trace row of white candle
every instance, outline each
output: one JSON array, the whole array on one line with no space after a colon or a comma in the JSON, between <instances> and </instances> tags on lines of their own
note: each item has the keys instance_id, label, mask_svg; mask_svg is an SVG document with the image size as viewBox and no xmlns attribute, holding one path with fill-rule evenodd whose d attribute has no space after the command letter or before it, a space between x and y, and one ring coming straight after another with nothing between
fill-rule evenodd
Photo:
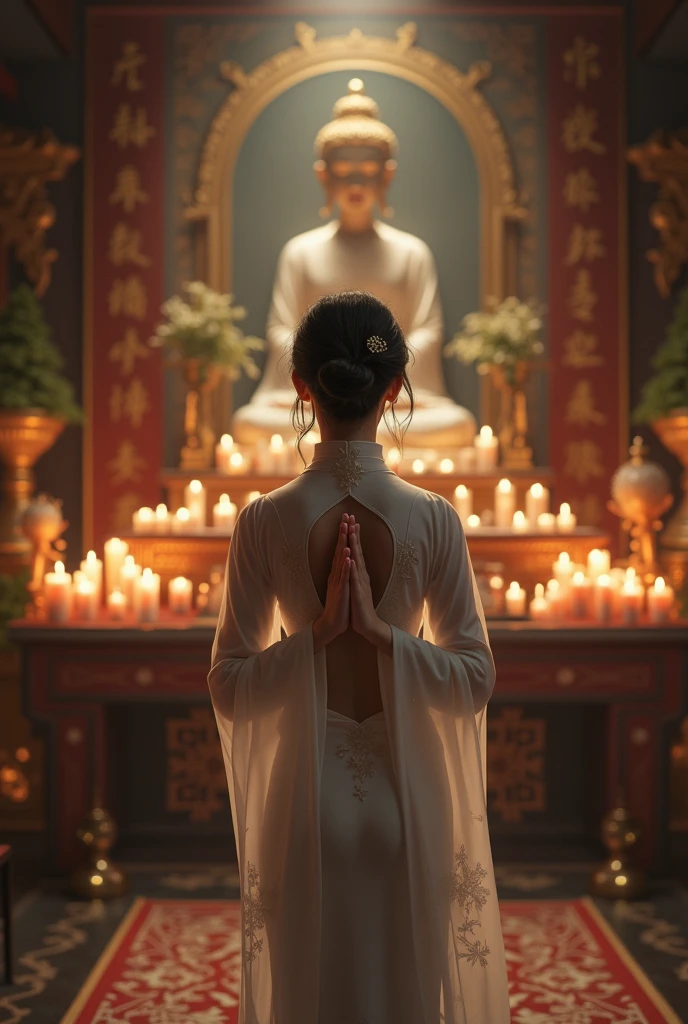
<instances>
[{"instance_id":1,"label":"row of white candle","mask_svg":"<svg viewBox=\"0 0 688 1024\"><path fill-rule=\"evenodd\" d=\"M489 525L518 532L535 531L545 533L560 531L570 532L577 526L576 516L572 514L569 503L562 503L558 515L549 511L550 497L549 490L540 483L534 483L527 491L525 497L525 512L516 508L516 487L509 479L503 477L495 488L494 510L484 511L482 517L473 513L473 491L461 483L454 489L453 502L461 521L467 529L472 530Z\"/></svg>"},{"instance_id":2,"label":"row of white candle","mask_svg":"<svg viewBox=\"0 0 688 1024\"><path fill-rule=\"evenodd\" d=\"M154 510L149 507L142 507L133 513L132 525L134 534L165 534L184 533L206 528L206 491L200 480L192 480L185 490L185 504L174 513L170 512L165 504L161 503ZM228 494L221 494L217 503L212 506L212 525L214 529L232 535L238 512L237 505L231 501Z\"/></svg>"},{"instance_id":3,"label":"row of white candle","mask_svg":"<svg viewBox=\"0 0 688 1024\"><path fill-rule=\"evenodd\" d=\"M73 574L67 573L62 562L57 561L53 572L46 573L44 579L44 607L47 620L55 624L63 624L71 620L84 622L97 620L101 603L101 593L94 582L80 569ZM113 587L106 595L107 617L113 620L123 620L129 615L139 623L155 622L159 619L160 603L160 576L149 568L142 568L134 563L133 556L127 554L120 571L119 586ZM193 585L191 580L183 577L176 577L168 582L168 603L171 613L187 614L191 611L193 599Z\"/></svg>"},{"instance_id":4,"label":"row of white candle","mask_svg":"<svg viewBox=\"0 0 688 1024\"><path fill-rule=\"evenodd\" d=\"M625 625L636 625L641 621L645 608L650 623L659 624L669 621L674 610L674 592L661 576L656 578L653 585L646 589L633 568L610 568L609 551L595 549L589 553L587 566L574 564L567 552L562 552L553 566L553 576L545 586L540 583L536 585L534 596L528 606L528 615L535 620L590 620L602 623L609 623L616 620ZM526 613L526 590L513 580L505 592L502 577L496 576L489 581L495 608L498 612L505 610L508 616L523 617Z\"/></svg>"}]
</instances>

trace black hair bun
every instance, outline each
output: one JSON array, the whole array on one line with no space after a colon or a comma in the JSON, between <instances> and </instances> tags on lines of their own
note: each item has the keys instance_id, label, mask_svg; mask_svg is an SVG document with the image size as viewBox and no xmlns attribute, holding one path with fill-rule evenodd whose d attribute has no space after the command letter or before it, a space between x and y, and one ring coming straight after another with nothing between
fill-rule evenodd
<instances>
[{"instance_id":1,"label":"black hair bun","mask_svg":"<svg viewBox=\"0 0 688 1024\"><path fill-rule=\"evenodd\" d=\"M361 395L370 389L375 383L375 374L369 366L361 363L353 363L343 358L336 358L327 361L321 365L318 371L318 382L323 391L332 398L342 401Z\"/></svg>"}]
</instances>

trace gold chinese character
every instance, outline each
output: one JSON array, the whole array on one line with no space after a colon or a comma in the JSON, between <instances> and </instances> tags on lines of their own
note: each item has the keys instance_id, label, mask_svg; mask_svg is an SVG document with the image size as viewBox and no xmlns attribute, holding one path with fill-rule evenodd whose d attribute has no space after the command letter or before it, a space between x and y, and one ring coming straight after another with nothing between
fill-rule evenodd
<instances>
[{"instance_id":1,"label":"gold chinese character","mask_svg":"<svg viewBox=\"0 0 688 1024\"><path fill-rule=\"evenodd\" d=\"M127 481L137 481L146 466L146 461L138 454L134 444L129 439L120 443L116 456L108 462L108 467L111 471L110 482L114 485L118 485Z\"/></svg>"},{"instance_id":2,"label":"gold chinese character","mask_svg":"<svg viewBox=\"0 0 688 1024\"><path fill-rule=\"evenodd\" d=\"M141 189L140 176L138 170L131 165L127 165L118 172L115 187L109 198L111 204L121 202L125 212L130 213L134 211L137 203L146 203L150 197Z\"/></svg>"},{"instance_id":3,"label":"gold chinese character","mask_svg":"<svg viewBox=\"0 0 688 1024\"><path fill-rule=\"evenodd\" d=\"M127 418L132 426L138 428L141 424L143 416L150 408L147 390L140 378L134 378L126 390L119 383L113 386L110 397L110 418L117 423L123 416Z\"/></svg>"},{"instance_id":4,"label":"gold chinese character","mask_svg":"<svg viewBox=\"0 0 688 1024\"><path fill-rule=\"evenodd\" d=\"M151 350L140 342L135 328L130 327L125 330L124 338L114 344L109 351L109 358L113 363L121 362L121 370L124 375L129 375L134 371L136 358L148 358Z\"/></svg>"},{"instance_id":5,"label":"gold chinese character","mask_svg":"<svg viewBox=\"0 0 688 1024\"><path fill-rule=\"evenodd\" d=\"M562 140L567 152L577 152L585 150L597 154L605 153L607 149L605 145L593 138L598 126L598 116L595 110L578 104L565 120L562 125Z\"/></svg>"},{"instance_id":6,"label":"gold chinese character","mask_svg":"<svg viewBox=\"0 0 688 1024\"><path fill-rule=\"evenodd\" d=\"M573 317L583 321L591 321L593 317L593 309L599 299L591 286L591 275L589 270L580 268L577 272L575 282L571 290L568 302Z\"/></svg>"},{"instance_id":7,"label":"gold chinese character","mask_svg":"<svg viewBox=\"0 0 688 1024\"><path fill-rule=\"evenodd\" d=\"M140 277L131 274L127 279L114 279L109 295L109 311L111 316L124 315L140 320L145 319L147 308L147 290Z\"/></svg>"},{"instance_id":8,"label":"gold chinese character","mask_svg":"<svg viewBox=\"0 0 688 1024\"><path fill-rule=\"evenodd\" d=\"M604 476L604 468L602 464L602 448L595 442L590 440L570 441L566 446L566 463L564 469L565 474L574 477L579 483L585 483L589 478Z\"/></svg>"},{"instance_id":9,"label":"gold chinese character","mask_svg":"<svg viewBox=\"0 0 688 1024\"><path fill-rule=\"evenodd\" d=\"M578 368L584 368L602 365L604 361L602 357L595 353L598 346L597 338L593 334L577 329L564 342L565 353L562 359L562 365Z\"/></svg>"},{"instance_id":10,"label":"gold chinese character","mask_svg":"<svg viewBox=\"0 0 688 1024\"><path fill-rule=\"evenodd\" d=\"M141 148L145 147L149 138L155 134L155 129L147 123L147 116L144 107L138 107L134 113L128 103L122 103L117 110L113 127L108 135L122 150L131 143Z\"/></svg>"},{"instance_id":11,"label":"gold chinese character","mask_svg":"<svg viewBox=\"0 0 688 1024\"><path fill-rule=\"evenodd\" d=\"M591 262L605 255L606 250L601 241L601 230L597 228L587 228L580 224L574 224L569 239L568 253L565 261L568 266L582 261Z\"/></svg>"},{"instance_id":12,"label":"gold chinese character","mask_svg":"<svg viewBox=\"0 0 688 1024\"><path fill-rule=\"evenodd\" d=\"M126 42L123 47L122 56L115 62L111 82L114 87L123 83L129 91L139 91L143 88L144 84L139 77L139 70L147 59L140 51L140 45L136 42Z\"/></svg>"},{"instance_id":13,"label":"gold chinese character","mask_svg":"<svg viewBox=\"0 0 688 1024\"><path fill-rule=\"evenodd\" d=\"M599 79L601 72L599 64L595 59L599 53L599 46L593 43L589 43L581 36L576 36L570 49L564 52L563 61L565 66L564 77L565 81L573 81L577 90L584 90L588 83L588 79Z\"/></svg>"},{"instance_id":14,"label":"gold chinese character","mask_svg":"<svg viewBox=\"0 0 688 1024\"><path fill-rule=\"evenodd\" d=\"M592 203L596 203L600 201L597 183L587 168L583 167L579 171L567 173L563 193L566 206L577 207L584 212L588 211Z\"/></svg>"},{"instance_id":15,"label":"gold chinese character","mask_svg":"<svg viewBox=\"0 0 688 1024\"><path fill-rule=\"evenodd\" d=\"M567 422L574 423L581 426L586 426L591 424L602 425L606 423L607 419L606 415L596 409L590 381L581 379L575 386L568 403L566 417Z\"/></svg>"},{"instance_id":16,"label":"gold chinese character","mask_svg":"<svg viewBox=\"0 0 688 1024\"><path fill-rule=\"evenodd\" d=\"M111 262L117 267L127 262L134 264L140 267L148 267L151 263L151 259L140 252L141 239L141 231L130 227L125 222L119 222L114 228L110 238L108 254Z\"/></svg>"}]
</instances>

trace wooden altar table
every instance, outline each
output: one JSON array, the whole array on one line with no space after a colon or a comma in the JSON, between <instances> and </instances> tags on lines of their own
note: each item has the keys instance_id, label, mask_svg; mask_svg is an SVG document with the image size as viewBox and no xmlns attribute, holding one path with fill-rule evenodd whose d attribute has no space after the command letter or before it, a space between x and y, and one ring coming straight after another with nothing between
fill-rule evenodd
<instances>
[{"instance_id":1,"label":"wooden altar table","mask_svg":"<svg viewBox=\"0 0 688 1024\"><path fill-rule=\"evenodd\" d=\"M10 639L21 648L25 714L45 730L47 741L47 811L49 856L65 872L84 858L75 834L91 803L94 784L101 785L107 807L113 803L116 773L107 770L115 753L108 749L107 713L118 704L138 705L152 702L209 704L207 677L215 623L210 619L174 620L167 615L155 626L137 627L115 623L78 624L56 627L21 620L10 624ZM661 626L622 627L566 626L499 620L488 624L497 670L497 684L490 707L518 703L602 706L605 723L605 777L600 779L606 809L614 806L619 783L626 789L628 805L641 824L643 835L638 862L660 871L666 861L668 833L667 782L667 728L688 712L688 622Z\"/></svg>"}]
</instances>

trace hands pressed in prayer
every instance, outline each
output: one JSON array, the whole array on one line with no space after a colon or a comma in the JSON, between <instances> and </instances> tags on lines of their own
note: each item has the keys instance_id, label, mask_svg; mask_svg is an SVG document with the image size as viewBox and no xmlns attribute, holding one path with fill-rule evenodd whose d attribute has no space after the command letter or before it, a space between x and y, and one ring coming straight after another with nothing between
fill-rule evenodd
<instances>
[{"instance_id":1,"label":"hands pressed in prayer","mask_svg":"<svg viewBox=\"0 0 688 1024\"><path fill-rule=\"evenodd\" d=\"M391 626L378 616L374 605L370 580L366 567L360 540L360 524L355 523L355 516L352 514L344 518L348 519L348 539L351 549L351 564L349 585L351 614L350 623L353 629L385 652L392 655Z\"/></svg>"},{"instance_id":2,"label":"hands pressed in prayer","mask_svg":"<svg viewBox=\"0 0 688 1024\"><path fill-rule=\"evenodd\" d=\"M346 631L350 623L350 581L351 549L348 545L348 514L343 514L331 569L328 579L325 605L321 616L314 623L314 649L318 650L337 636Z\"/></svg>"}]
</instances>

